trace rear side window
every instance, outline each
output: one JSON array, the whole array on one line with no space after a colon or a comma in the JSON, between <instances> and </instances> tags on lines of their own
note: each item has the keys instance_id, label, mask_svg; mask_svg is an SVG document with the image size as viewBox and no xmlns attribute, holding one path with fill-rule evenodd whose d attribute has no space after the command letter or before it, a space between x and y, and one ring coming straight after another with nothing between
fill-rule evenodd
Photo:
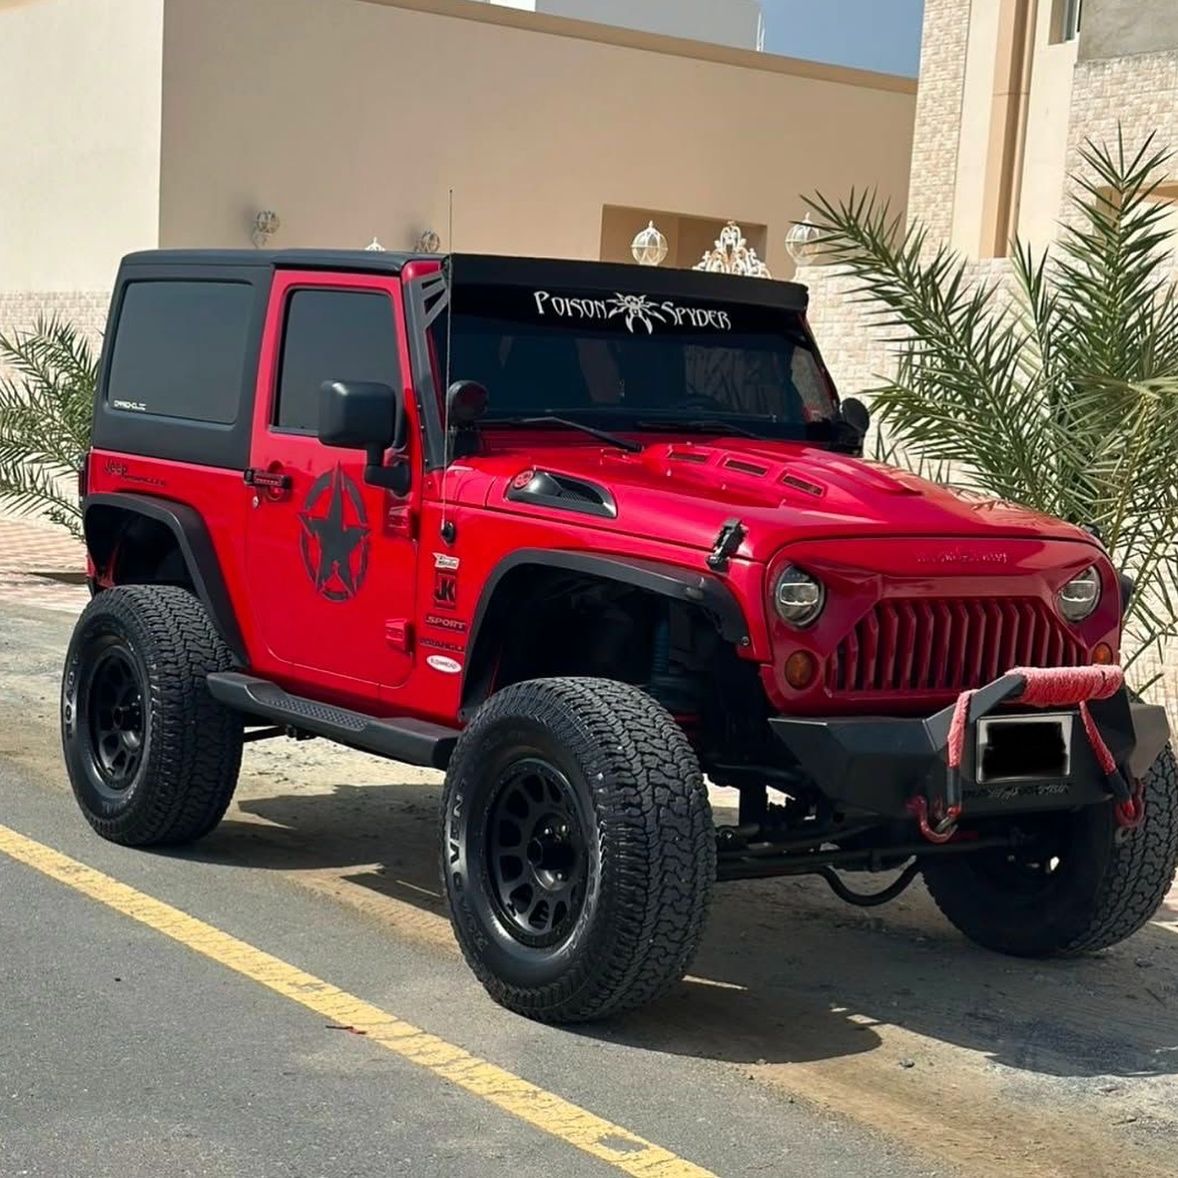
<instances>
[{"instance_id":1,"label":"rear side window","mask_svg":"<svg viewBox=\"0 0 1178 1178\"><path fill-rule=\"evenodd\" d=\"M372 381L400 387L399 367L393 303L384 293L346 290L302 290L292 293L287 308L274 425L281 430L314 434L318 427L319 392L323 383L330 381Z\"/></svg>"},{"instance_id":2,"label":"rear side window","mask_svg":"<svg viewBox=\"0 0 1178 1178\"><path fill-rule=\"evenodd\" d=\"M139 281L126 285L116 331L107 389L107 402L112 409L227 425L237 420L251 330L254 289L247 283L204 281Z\"/></svg>"}]
</instances>

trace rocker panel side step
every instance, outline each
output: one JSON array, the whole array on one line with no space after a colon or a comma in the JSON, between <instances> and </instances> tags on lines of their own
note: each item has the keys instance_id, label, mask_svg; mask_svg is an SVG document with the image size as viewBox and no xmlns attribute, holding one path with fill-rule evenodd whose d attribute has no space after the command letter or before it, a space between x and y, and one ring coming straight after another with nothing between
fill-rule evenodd
<instances>
[{"instance_id":1,"label":"rocker panel side step","mask_svg":"<svg viewBox=\"0 0 1178 1178\"><path fill-rule=\"evenodd\" d=\"M208 688L213 697L226 706L241 713L299 729L363 751L414 765L444 769L448 763L459 734L459 730L416 719L380 719L291 694L271 681L236 672L214 672L207 676Z\"/></svg>"}]
</instances>

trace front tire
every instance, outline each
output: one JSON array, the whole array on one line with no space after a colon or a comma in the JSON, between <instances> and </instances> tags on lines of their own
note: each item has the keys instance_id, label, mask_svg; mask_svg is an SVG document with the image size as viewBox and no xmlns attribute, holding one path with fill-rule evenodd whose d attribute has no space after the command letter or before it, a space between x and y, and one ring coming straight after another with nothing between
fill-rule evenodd
<instances>
[{"instance_id":1,"label":"front tire","mask_svg":"<svg viewBox=\"0 0 1178 1178\"><path fill-rule=\"evenodd\" d=\"M1075 812L1042 818L1040 849L1034 853L1000 851L971 853L957 858L930 858L923 868L927 888L944 915L965 935L982 946L1011 955L1029 957L1076 954L1106 948L1132 935L1153 916L1172 884L1178 859L1178 769L1172 749L1167 745L1144 779L1145 818L1135 831L1116 827L1112 804L1087 807Z\"/></svg>"},{"instance_id":2,"label":"front tire","mask_svg":"<svg viewBox=\"0 0 1178 1178\"><path fill-rule=\"evenodd\" d=\"M649 1002L682 978L699 943L715 873L715 833L699 762L680 728L659 704L635 687L609 680L564 677L507 686L480 709L459 740L447 774L444 795L443 873L454 930L467 962L493 998L508 1009L544 1022L568 1023L600 1018Z\"/></svg>"},{"instance_id":3,"label":"front tire","mask_svg":"<svg viewBox=\"0 0 1178 1178\"><path fill-rule=\"evenodd\" d=\"M242 752L241 719L211 698L204 680L209 672L232 669L233 659L202 604L189 591L175 586L133 585L102 591L89 603L77 622L67 655L62 688L61 720L64 760L75 796L86 819L101 837L128 846L171 845L191 842L210 832L223 817L236 785Z\"/></svg>"}]
</instances>

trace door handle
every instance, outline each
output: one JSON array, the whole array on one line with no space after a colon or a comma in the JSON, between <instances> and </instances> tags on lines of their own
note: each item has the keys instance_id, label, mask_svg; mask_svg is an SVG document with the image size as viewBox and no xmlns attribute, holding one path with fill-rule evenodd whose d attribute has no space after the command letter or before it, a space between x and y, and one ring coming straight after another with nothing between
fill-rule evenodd
<instances>
[{"instance_id":1,"label":"door handle","mask_svg":"<svg viewBox=\"0 0 1178 1178\"><path fill-rule=\"evenodd\" d=\"M255 468L247 468L243 473L243 480L246 485L262 491L266 498L274 500L283 498L290 492L292 485L292 478L280 470L262 470Z\"/></svg>"}]
</instances>

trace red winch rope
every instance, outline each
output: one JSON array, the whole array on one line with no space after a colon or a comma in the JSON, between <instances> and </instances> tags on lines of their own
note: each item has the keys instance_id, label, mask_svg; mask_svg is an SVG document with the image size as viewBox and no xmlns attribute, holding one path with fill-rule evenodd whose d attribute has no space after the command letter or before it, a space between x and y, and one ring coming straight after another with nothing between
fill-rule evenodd
<instances>
[{"instance_id":1,"label":"red winch rope","mask_svg":"<svg viewBox=\"0 0 1178 1178\"><path fill-rule=\"evenodd\" d=\"M1026 684L1017 701L1034 707L1056 707L1077 705L1083 726L1093 752L1104 773L1111 778L1117 775L1119 769L1088 709L1088 701L1108 699L1124 686L1123 670L1116 666L1082 666L1057 668L1014 668L1008 673L1022 677ZM947 753L949 768L955 771L960 767L964 746L971 698L975 694L973 690L962 692L957 699L948 737ZM1144 817L1144 803L1140 783L1135 783L1130 798L1115 805L1117 825L1128 827L1138 826Z\"/></svg>"}]
</instances>

